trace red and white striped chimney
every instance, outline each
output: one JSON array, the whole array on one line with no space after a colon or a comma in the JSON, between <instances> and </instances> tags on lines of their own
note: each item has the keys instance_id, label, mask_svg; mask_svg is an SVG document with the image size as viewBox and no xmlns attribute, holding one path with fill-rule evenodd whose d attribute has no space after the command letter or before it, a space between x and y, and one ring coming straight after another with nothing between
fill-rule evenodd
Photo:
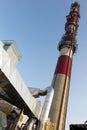
<instances>
[{"instance_id":1,"label":"red and white striped chimney","mask_svg":"<svg viewBox=\"0 0 87 130\"><path fill-rule=\"evenodd\" d=\"M49 115L50 120L53 125L54 123L54 130L64 130L65 128L65 124L67 108L68 98L70 82L71 70L72 65L72 61L73 55L76 50L77 46L76 41L76 34L78 26L78 20L80 16L79 15L79 9L80 7L78 3L76 2L71 5L70 13L67 17L66 15L67 21L65 25L65 33L63 37L62 38L61 42L59 44L58 48L60 52L60 56L59 56L58 60L54 74L52 84L52 86L54 90L54 94L50 110Z\"/></svg>"}]
</instances>

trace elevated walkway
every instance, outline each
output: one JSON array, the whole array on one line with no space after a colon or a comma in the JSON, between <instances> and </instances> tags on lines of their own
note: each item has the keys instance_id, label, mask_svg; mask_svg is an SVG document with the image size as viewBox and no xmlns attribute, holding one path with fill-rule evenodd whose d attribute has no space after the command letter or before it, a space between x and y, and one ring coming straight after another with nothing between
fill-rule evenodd
<instances>
[{"instance_id":1,"label":"elevated walkway","mask_svg":"<svg viewBox=\"0 0 87 130\"><path fill-rule=\"evenodd\" d=\"M0 40L0 97L1 97L10 103L22 109L24 109L24 113L28 115L29 116L38 118L38 115L40 111L40 102L32 96L28 88L22 78L16 67L15 63L14 62L15 59L13 59L9 56L12 54L8 52L11 52L12 52L13 44L8 44L11 48L10 47L10 51L8 51L8 49L5 50L7 43L6 45L5 43L3 47L3 44Z\"/></svg>"}]
</instances>

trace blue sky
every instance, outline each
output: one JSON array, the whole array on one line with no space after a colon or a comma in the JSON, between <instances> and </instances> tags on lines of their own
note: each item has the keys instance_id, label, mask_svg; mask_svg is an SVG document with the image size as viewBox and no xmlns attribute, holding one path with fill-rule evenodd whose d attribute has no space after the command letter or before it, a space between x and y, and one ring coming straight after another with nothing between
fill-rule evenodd
<instances>
[{"instance_id":1,"label":"blue sky","mask_svg":"<svg viewBox=\"0 0 87 130\"><path fill-rule=\"evenodd\" d=\"M59 52L57 50L57 46L63 34L65 33L64 28L66 20L65 16L69 13L71 4L73 2L75 2L75 0L0 0L0 39L3 40L15 40L16 42L16 46L19 48L22 58L17 67L18 67L19 70L24 80L28 86L33 87L44 88L50 85L52 80L58 56L59 56ZM87 52L87 0L78 0L78 3L79 2L81 7L80 12L81 17L78 30L77 37L78 49L76 54L74 55L73 60L71 79L70 87L69 100L67 112L66 129L67 130L70 123L84 123L87 119L87 65L87 56L86 58Z\"/></svg>"}]
</instances>

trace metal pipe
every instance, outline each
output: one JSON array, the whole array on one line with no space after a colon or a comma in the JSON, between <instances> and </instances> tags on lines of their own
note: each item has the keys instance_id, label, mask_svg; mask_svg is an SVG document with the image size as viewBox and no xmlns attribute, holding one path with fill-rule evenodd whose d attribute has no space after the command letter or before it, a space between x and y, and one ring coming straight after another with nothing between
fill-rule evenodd
<instances>
[{"instance_id":1,"label":"metal pipe","mask_svg":"<svg viewBox=\"0 0 87 130\"><path fill-rule=\"evenodd\" d=\"M34 126L37 120L34 118L32 118L28 120L29 122L28 127L27 125L27 130L34 130Z\"/></svg>"},{"instance_id":2,"label":"metal pipe","mask_svg":"<svg viewBox=\"0 0 87 130\"><path fill-rule=\"evenodd\" d=\"M54 89L52 87L48 87L47 89L48 91L47 95L45 99L43 107L41 112L40 119L40 126L39 130L43 130L44 126L44 125L49 118L48 117L51 105L54 93Z\"/></svg>"}]
</instances>

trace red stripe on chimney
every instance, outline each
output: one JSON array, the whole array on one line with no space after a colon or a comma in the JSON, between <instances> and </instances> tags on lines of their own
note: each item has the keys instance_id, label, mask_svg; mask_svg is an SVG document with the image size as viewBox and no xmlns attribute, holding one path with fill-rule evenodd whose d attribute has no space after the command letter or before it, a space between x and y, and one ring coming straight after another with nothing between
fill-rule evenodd
<instances>
[{"instance_id":1,"label":"red stripe on chimney","mask_svg":"<svg viewBox=\"0 0 87 130\"><path fill-rule=\"evenodd\" d=\"M55 74L60 74L58 73L63 74L64 74L69 77L70 77L71 73L72 60L69 56L65 55L61 55L58 60L57 65L55 70Z\"/></svg>"}]
</instances>

